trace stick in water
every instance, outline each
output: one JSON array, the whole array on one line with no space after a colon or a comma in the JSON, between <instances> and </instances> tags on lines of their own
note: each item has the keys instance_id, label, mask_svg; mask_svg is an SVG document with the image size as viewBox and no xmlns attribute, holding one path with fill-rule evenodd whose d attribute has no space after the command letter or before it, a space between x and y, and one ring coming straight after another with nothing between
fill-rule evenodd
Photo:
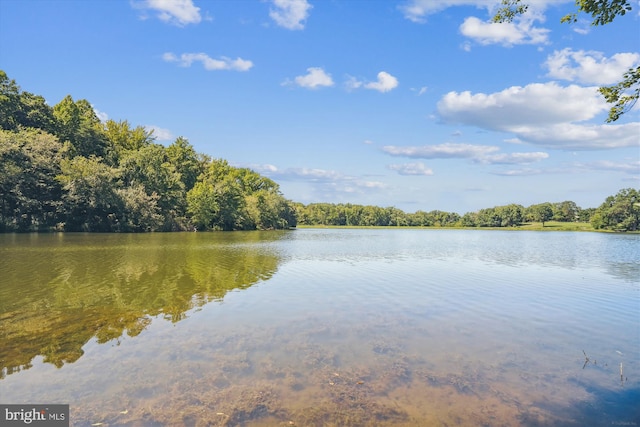
<instances>
[{"instance_id":1,"label":"stick in water","mask_svg":"<svg viewBox=\"0 0 640 427\"><path fill-rule=\"evenodd\" d=\"M620 366L620 372L621 384L625 383L624 382L623 377L623 364L621 361Z\"/></svg>"}]
</instances>

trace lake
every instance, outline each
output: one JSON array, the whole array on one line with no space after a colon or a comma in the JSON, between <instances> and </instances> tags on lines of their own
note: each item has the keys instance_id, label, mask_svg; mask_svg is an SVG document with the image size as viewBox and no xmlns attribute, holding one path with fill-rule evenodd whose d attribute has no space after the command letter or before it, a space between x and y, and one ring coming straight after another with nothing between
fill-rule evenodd
<instances>
[{"instance_id":1,"label":"lake","mask_svg":"<svg viewBox=\"0 0 640 427\"><path fill-rule=\"evenodd\" d=\"M640 425L640 235L559 232L403 229L302 229L266 232L132 234L0 234L0 403L70 403L71 426L142 426L591 426Z\"/></svg>"}]
</instances>

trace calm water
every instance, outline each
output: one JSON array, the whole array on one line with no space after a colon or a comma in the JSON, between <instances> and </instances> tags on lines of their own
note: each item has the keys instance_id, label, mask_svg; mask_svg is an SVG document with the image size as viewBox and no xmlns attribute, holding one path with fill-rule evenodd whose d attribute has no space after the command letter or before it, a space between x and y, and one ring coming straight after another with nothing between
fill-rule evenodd
<instances>
[{"instance_id":1,"label":"calm water","mask_svg":"<svg viewBox=\"0 0 640 427\"><path fill-rule=\"evenodd\" d=\"M640 235L585 233L441 230L363 230L305 229L281 232L187 233L131 235L60 234L34 235L0 235L0 403L70 403L72 426L139 426L207 425L286 426L587 426L640 425Z\"/></svg>"}]
</instances>

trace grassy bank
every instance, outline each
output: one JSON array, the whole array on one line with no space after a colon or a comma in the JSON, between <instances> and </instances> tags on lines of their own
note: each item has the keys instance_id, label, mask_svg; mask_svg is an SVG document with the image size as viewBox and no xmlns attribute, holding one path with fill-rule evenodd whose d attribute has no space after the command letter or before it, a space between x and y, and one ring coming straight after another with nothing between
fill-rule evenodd
<instances>
[{"instance_id":1,"label":"grassy bank","mask_svg":"<svg viewBox=\"0 0 640 427\"><path fill-rule=\"evenodd\" d=\"M357 229L361 228L382 229L398 228L409 229L458 229L481 230L521 230L544 231L602 231L593 229L590 223L576 222L569 222L549 221L544 223L544 226L539 222L524 223L519 226L513 227L441 227L403 226L399 227L393 226L344 226L322 225L298 225L298 228L324 228L347 229Z\"/></svg>"},{"instance_id":2,"label":"grassy bank","mask_svg":"<svg viewBox=\"0 0 640 427\"><path fill-rule=\"evenodd\" d=\"M599 230L595 230L590 223L586 222L569 222L549 221L544 223L544 227L540 222L523 223L519 228L525 230L548 231L601 231Z\"/></svg>"}]
</instances>

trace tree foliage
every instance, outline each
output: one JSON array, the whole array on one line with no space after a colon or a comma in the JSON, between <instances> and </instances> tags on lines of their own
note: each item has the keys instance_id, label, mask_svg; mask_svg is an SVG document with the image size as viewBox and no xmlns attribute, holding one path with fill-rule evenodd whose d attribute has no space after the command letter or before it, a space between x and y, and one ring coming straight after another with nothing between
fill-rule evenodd
<instances>
[{"instance_id":1,"label":"tree foliage","mask_svg":"<svg viewBox=\"0 0 640 427\"><path fill-rule=\"evenodd\" d=\"M121 159L119 164L122 175L122 184L126 187L137 186L145 191L148 197L152 197L164 216L161 229L167 231L178 229L186 210L186 195L181 177L175 166L170 162L165 148L161 145L154 143L142 146L137 150L129 150Z\"/></svg>"},{"instance_id":2,"label":"tree foliage","mask_svg":"<svg viewBox=\"0 0 640 427\"><path fill-rule=\"evenodd\" d=\"M268 178L264 177L249 169L232 167L226 160L217 159L210 162L207 169L199 177L195 185L187 194L188 211L192 216L197 227L208 229L235 230L257 229L278 229L291 227L297 224L295 212L288 201L280 194L278 185Z\"/></svg>"},{"instance_id":3,"label":"tree foliage","mask_svg":"<svg viewBox=\"0 0 640 427\"><path fill-rule=\"evenodd\" d=\"M60 163L64 150L55 137L38 129L21 129L16 132L0 130L0 231L35 231L56 226L61 203L62 188L55 178L60 172Z\"/></svg>"},{"instance_id":4,"label":"tree foliage","mask_svg":"<svg viewBox=\"0 0 640 427\"><path fill-rule=\"evenodd\" d=\"M23 92L14 80L10 79L4 71L0 70L0 129L16 131L22 128L36 128L51 133L56 132L56 124L52 108L47 105L43 97L32 94L28 92Z\"/></svg>"},{"instance_id":5,"label":"tree foliage","mask_svg":"<svg viewBox=\"0 0 640 427\"><path fill-rule=\"evenodd\" d=\"M601 229L623 231L635 231L640 230L640 193L637 189L627 188L619 191L616 195L608 197L595 211L591 218L591 224L596 229Z\"/></svg>"},{"instance_id":6,"label":"tree foliage","mask_svg":"<svg viewBox=\"0 0 640 427\"><path fill-rule=\"evenodd\" d=\"M154 140L152 132L147 130L143 126L138 126L133 129L127 120L117 122L113 120L107 120L103 126L103 131L107 140L106 160L113 165L117 164L121 158L127 155L127 153L134 152L141 149L146 146L151 144Z\"/></svg>"},{"instance_id":7,"label":"tree foliage","mask_svg":"<svg viewBox=\"0 0 640 427\"><path fill-rule=\"evenodd\" d=\"M625 72L620 82L614 85L600 87L599 91L608 103L613 104L609 111L607 122L617 121L623 114L631 110L640 97L640 65ZM596 26L606 25L614 21L617 17L624 16L633 9L630 0L575 0L577 12L566 14L560 22L576 23L581 12L591 15L592 21L591 25ZM523 15L528 9L527 0L502 0L502 5L497 11L493 18L495 23L511 22L518 16Z\"/></svg>"},{"instance_id":8,"label":"tree foliage","mask_svg":"<svg viewBox=\"0 0 640 427\"><path fill-rule=\"evenodd\" d=\"M61 173L57 178L63 185L65 191L62 198L63 202L63 210L62 217L65 231L114 231L118 229L119 215L121 211L121 200L118 196L117 189L117 183L120 176L120 171L104 163L98 158L94 156L87 158L80 155L72 158L62 159L60 164Z\"/></svg>"},{"instance_id":9,"label":"tree foliage","mask_svg":"<svg viewBox=\"0 0 640 427\"><path fill-rule=\"evenodd\" d=\"M517 227L529 222L546 222L553 219L562 222L589 222L595 208L583 209L577 206L575 202L569 201L537 204L527 207L517 204L512 204L481 209L474 212L468 212L461 216L454 212L435 210L427 212L419 210L413 213L406 213L397 208L346 204L314 203L306 205L299 203L294 204L298 221L302 225L351 226L392 226L435 227Z\"/></svg>"},{"instance_id":10,"label":"tree foliage","mask_svg":"<svg viewBox=\"0 0 640 427\"><path fill-rule=\"evenodd\" d=\"M366 205L317 203L307 205L299 204L295 205L298 220L300 224L305 225L357 226L390 226L394 227L401 226L440 226L445 227L458 225L460 216L456 213L435 210L430 212L418 211L414 213L407 213L395 207L382 207Z\"/></svg>"},{"instance_id":11,"label":"tree foliage","mask_svg":"<svg viewBox=\"0 0 640 427\"><path fill-rule=\"evenodd\" d=\"M629 0L576 0L576 4L578 8L577 12L566 15L561 19L561 22L577 22L579 13L587 13L591 15L592 19L592 25L595 26L604 25L612 22L616 17L624 15L632 10L632 7Z\"/></svg>"},{"instance_id":12,"label":"tree foliage","mask_svg":"<svg viewBox=\"0 0 640 427\"><path fill-rule=\"evenodd\" d=\"M530 206L527 210L528 218L532 221L541 222L544 228L544 223L552 219L554 215L553 204L546 202L544 203Z\"/></svg>"},{"instance_id":13,"label":"tree foliage","mask_svg":"<svg viewBox=\"0 0 640 427\"><path fill-rule=\"evenodd\" d=\"M70 151L72 155L79 155L87 157L92 156L104 156L106 153L106 139L102 129L101 123L89 102L85 100L74 101L72 97L68 95L61 101L53 107L53 114L56 120L56 135L60 141L70 144Z\"/></svg>"},{"instance_id":14,"label":"tree foliage","mask_svg":"<svg viewBox=\"0 0 640 427\"><path fill-rule=\"evenodd\" d=\"M178 137L166 150L166 154L170 163L175 167L178 173L186 191L191 190L195 184L198 177L204 170L204 165L209 161L199 155L191 145L186 138Z\"/></svg>"},{"instance_id":15,"label":"tree foliage","mask_svg":"<svg viewBox=\"0 0 640 427\"><path fill-rule=\"evenodd\" d=\"M288 200L284 198L275 182L248 169L231 167L225 160L212 160L207 155L198 154L185 138L180 137L167 147L156 143L153 132L141 126L131 126L128 121L100 121L90 103L67 96L51 109L41 97L24 91L0 69L0 231L27 231L56 229L71 231L113 231L128 232L190 230L196 225L203 229L235 230L284 228L296 225L295 211Z\"/></svg>"},{"instance_id":16,"label":"tree foliage","mask_svg":"<svg viewBox=\"0 0 640 427\"><path fill-rule=\"evenodd\" d=\"M640 96L640 67L636 67L628 70L623 76L623 80L616 84L611 86L606 86L599 88L599 91L604 97L607 102L614 105L609 111L607 122L613 122L617 120L634 106Z\"/></svg>"}]
</instances>

